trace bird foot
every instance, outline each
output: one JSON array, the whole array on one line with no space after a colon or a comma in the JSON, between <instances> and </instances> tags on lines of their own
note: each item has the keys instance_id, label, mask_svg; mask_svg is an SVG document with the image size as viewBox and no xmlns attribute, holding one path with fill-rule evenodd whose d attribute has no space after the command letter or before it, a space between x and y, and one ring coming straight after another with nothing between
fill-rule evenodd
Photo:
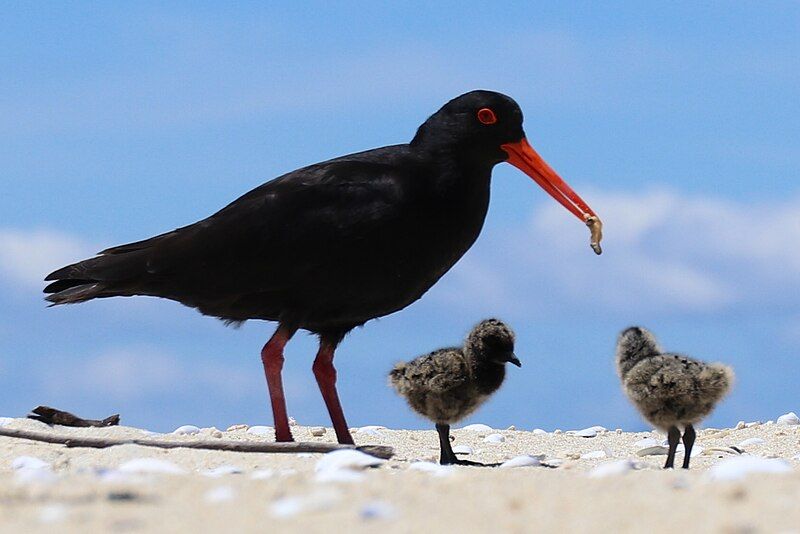
<instances>
[{"instance_id":1,"label":"bird foot","mask_svg":"<svg viewBox=\"0 0 800 534\"><path fill-rule=\"evenodd\" d=\"M292 432L284 433L280 433L276 432L276 442L293 442L295 441L291 433Z\"/></svg>"},{"instance_id":2,"label":"bird foot","mask_svg":"<svg viewBox=\"0 0 800 534\"><path fill-rule=\"evenodd\" d=\"M483 463L466 460L456 458L449 461L445 460L441 461L441 465L458 465L480 467L496 467L502 464L498 463Z\"/></svg>"}]
</instances>

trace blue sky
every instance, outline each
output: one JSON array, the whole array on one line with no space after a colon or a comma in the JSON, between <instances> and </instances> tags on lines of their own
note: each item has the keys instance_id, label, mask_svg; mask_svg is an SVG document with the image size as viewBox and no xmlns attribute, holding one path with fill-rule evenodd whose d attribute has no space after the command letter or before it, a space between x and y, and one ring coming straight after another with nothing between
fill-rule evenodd
<instances>
[{"instance_id":1,"label":"blue sky","mask_svg":"<svg viewBox=\"0 0 800 534\"><path fill-rule=\"evenodd\" d=\"M43 274L106 247L150 236L202 218L258 184L303 165L350 152L410 140L418 124L448 99L474 88L499 89L520 102L530 142L605 219L605 255L596 258L588 248L586 230L515 168L502 164L495 169L490 212L482 237L462 261L418 303L352 333L338 352L340 391L350 424L426 428L384 384L392 363L459 340L474 322L492 314L508 320L517 331L522 369L511 368L505 386L472 420L499 426L577 428L594 424L631 429L647 428L621 395L612 361L616 332L634 322L652 328L666 348L734 365L738 379L734 393L707 423L728 426L739 420L768 419L799 408L794 377L800 375L800 74L799 5L790 3L693 2L647 7L638 2L594 3L507 2L493 7L462 2L330 5L322 2L279 7L240 2L235 5L137 3L136 7L96 3L0 4L0 319L0 415L20 415L40 402L99 417L118 410L126 423L165 431L185 423L223 427L240 422L269 424L271 420L258 353L273 326L253 321L236 330L174 303L152 299L115 299L47 310L41 297ZM300 334L287 349L286 381L290 414L305 424L329 424L310 371L315 339Z\"/></svg>"}]
</instances>

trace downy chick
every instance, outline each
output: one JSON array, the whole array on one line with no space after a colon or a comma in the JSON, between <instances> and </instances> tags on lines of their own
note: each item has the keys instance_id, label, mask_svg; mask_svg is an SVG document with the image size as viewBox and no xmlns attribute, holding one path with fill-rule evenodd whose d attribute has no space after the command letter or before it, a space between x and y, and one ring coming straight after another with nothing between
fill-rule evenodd
<instances>
[{"instance_id":1,"label":"downy chick","mask_svg":"<svg viewBox=\"0 0 800 534\"><path fill-rule=\"evenodd\" d=\"M515 335L508 326L496 319L487 319L475 326L469 334L463 347L444 348L419 357L411 361L397 364L389 375L390 384L408 403L413 410L434 422L439 435L441 452L440 464L483 465L476 463L457 459L452 449L449 438L450 425L473 413L487 398L499 388L505 377L505 364L509 362L519 367L521 363L514 353Z\"/></svg>"},{"instance_id":2,"label":"downy chick","mask_svg":"<svg viewBox=\"0 0 800 534\"><path fill-rule=\"evenodd\" d=\"M711 413L717 404L729 391L734 381L734 374L731 368L719 363L708 363L679 354L663 352L653 335L646 329L639 327L630 327L619 335L616 353L616 365L625 393L644 418L656 427L668 433L669 450L665 468L673 468L674 458L683 427L684 459L682 468L689 468L690 457L696 434L693 426Z\"/></svg>"}]
</instances>

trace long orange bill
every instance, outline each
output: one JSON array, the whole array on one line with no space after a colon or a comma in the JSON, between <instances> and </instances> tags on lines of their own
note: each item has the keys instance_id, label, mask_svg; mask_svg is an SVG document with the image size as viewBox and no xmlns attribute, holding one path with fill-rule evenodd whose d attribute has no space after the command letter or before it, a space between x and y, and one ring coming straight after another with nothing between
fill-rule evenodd
<instances>
[{"instance_id":1,"label":"long orange bill","mask_svg":"<svg viewBox=\"0 0 800 534\"><path fill-rule=\"evenodd\" d=\"M502 149L509 155L507 162L513 165L528 175L556 200L583 222L592 229L592 247L596 253L600 253L599 242L601 238L601 222L595 213L583 200L538 154L531 146L525 137L519 141L501 145Z\"/></svg>"},{"instance_id":2,"label":"long orange bill","mask_svg":"<svg viewBox=\"0 0 800 534\"><path fill-rule=\"evenodd\" d=\"M594 212L572 189L541 157L531 146L525 137L519 141L501 145L502 149L509 154L508 162L527 174L555 199L582 221L592 216L596 216Z\"/></svg>"}]
</instances>

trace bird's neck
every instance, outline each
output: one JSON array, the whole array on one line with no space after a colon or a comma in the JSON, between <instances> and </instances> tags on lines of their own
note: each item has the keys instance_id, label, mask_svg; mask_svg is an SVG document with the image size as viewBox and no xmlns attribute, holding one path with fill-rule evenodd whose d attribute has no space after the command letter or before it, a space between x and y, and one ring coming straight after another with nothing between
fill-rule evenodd
<instances>
[{"instance_id":1,"label":"bird's neck","mask_svg":"<svg viewBox=\"0 0 800 534\"><path fill-rule=\"evenodd\" d=\"M472 354L470 360L470 364L472 368L473 378L478 389L482 393L487 395L492 393L500 387L505 377L505 365L491 361L478 355Z\"/></svg>"},{"instance_id":2,"label":"bird's neck","mask_svg":"<svg viewBox=\"0 0 800 534\"><path fill-rule=\"evenodd\" d=\"M456 197L464 200L470 198L476 201L488 201L488 196L492 170L495 163L488 161L484 158L450 145L426 146L417 149L422 159L428 162L433 171L427 178L438 196Z\"/></svg>"}]
</instances>

